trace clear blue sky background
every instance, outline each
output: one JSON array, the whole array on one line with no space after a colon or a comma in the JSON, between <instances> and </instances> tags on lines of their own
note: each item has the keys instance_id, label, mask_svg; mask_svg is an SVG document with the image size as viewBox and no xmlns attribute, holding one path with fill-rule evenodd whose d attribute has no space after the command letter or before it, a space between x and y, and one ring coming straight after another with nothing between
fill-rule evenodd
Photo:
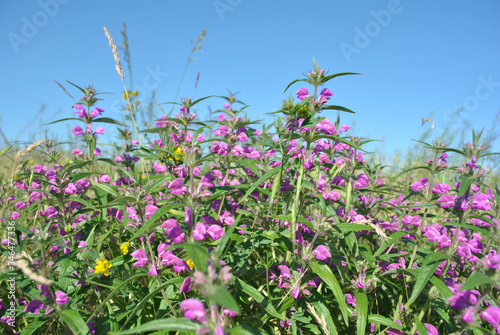
<instances>
[{"instance_id":1,"label":"clear blue sky background","mask_svg":"<svg viewBox=\"0 0 500 335\"><path fill-rule=\"evenodd\" d=\"M111 92L99 106L105 109L105 116L121 119L121 112L117 107L121 101L122 84L114 68L114 60L103 30L105 25L119 46L122 42L122 20L127 23L135 87L147 98L155 88L158 102L171 101L174 97L189 53L202 29L208 29L196 61L191 63L179 96L188 97L195 95L194 85L197 73L201 73L196 97L227 94L226 88L242 92L237 96L250 106L247 110L251 118L272 119L264 114L279 109L282 101L302 86L296 83L285 95L283 91L287 84L312 68L313 55L321 68L331 72L362 72L363 76L339 77L325 85L335 94L331 102L354 110L356 115L341 113L341 122L353 126L354 135L384 140L383 147L389 155L406 148L431 124L421 125L422 117L433 117L437 133L447 126L457 130L466 122L469 127L491 129L500 107L500 1L486 0L478 2L450 0L436 1L413 0L387 1L265 1L261 0L173 1L85 1L69 0L9 1L0 1L0 98L2 105L0 126L9 140L42 139L44 129L50 129L65 140L73 123L47 127L39 125L64 117L73 117L71 100L52 80L60 81L78 99L81 95L64 80L83 86L93 84L98 91ZM223 100L214 98L199 106L198 113L204 120L209 106L213 109L222 108ZM155 81L150 74L152 70L161 72ZM455 113L460 106L465 106L461 113ZM116 133L111 125L107 132ZM128 71L124 70L128 86Z\"/></svg>"}]
</instances>

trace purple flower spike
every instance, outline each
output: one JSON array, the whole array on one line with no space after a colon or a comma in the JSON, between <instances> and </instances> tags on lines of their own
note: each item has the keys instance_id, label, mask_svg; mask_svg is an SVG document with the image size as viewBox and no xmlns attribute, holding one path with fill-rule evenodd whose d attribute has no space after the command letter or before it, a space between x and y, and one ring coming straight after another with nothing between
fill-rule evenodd
<instances>
[{"instance_id":1,"label":"purple flower spike","mask_svg":"<svg viewBox=\"0 0 500 335\"><path fill-rule=\"evenodd\" d=\"M41 301L37 300L33 300L25 306L24 313L28 312L37 313L38 313L39 310L44 308L44 305Z\"/></svg>"},{"instance_id":2,"label":"purple flower spike","mask_svg":"<svg viewBox=\"0 0 500 335\"><path fill-rule=\"evenodd\" d=\"M54 294L56 295L56 299L55 299L57 304L62 305L68 303L69 300L68 295L61 291L58 291Z\"/></svg>"},{"instance_id":3,"label":"purple flower spike","mask_svg":"<svg viewBox=\"0 0 500 335\"><path fill-rule=\"evenodd\" d=\"M182 301L180 304L181 309L183 312L185 317L191 319L191 320L195 320L195 319L203 323L206 322L207 318L207 314L205 308L201 302L199 300L195 299L189 299Z\"/></svg>"}]
</instances>

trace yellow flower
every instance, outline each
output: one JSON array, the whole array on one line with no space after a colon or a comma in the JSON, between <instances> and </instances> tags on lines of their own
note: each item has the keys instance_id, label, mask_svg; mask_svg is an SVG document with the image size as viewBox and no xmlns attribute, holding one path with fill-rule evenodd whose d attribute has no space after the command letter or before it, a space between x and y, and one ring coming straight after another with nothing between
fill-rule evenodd
<instances>
[{"instance_id":1,"label":"yellow flower","mask_svg":"<svg viewBox=\"0 0 500 335\"><path fill-rule=\"evenodd\" d=\"M109 270L112 266L107 259L103 259L105 260L99 260L96 262L97 264L95 268L95 274L102 273L106 276L109 276Z\"/></svg>"},{"instance_id":2,"label":"yellow flower","mask_svg":"<svg viewBox=\"0 0 500 335\"><path fill-rule=\"evenodd\" d=\"M194 268L194 262L190 259L189 258L186 262L187 264L190 268L192 271Z\"/></svg>"},{"instance_id":3,"label":"yellow flower","mask_svg":"<svg viewBox=\"0 0 500 335\"><path fill-rule=\"evenodd\" d=\"M138 92L136 91L124 91L123 94L123 99L126 100L127 98L127 92L129 97L134 96L134 97L138 96Z\"/></svg>"},{"instance_id":4,"label":"yellow flower","mask_svg":"<svg viewBox=\"0 0 500 335\"><path fill-rule=\"evenodd\" d=\"M170 160L181 161L181 159L176 156L184 157L183 156L185 155L180 147L176 147L173 149L173 153L178 156L170 155L169 155L168 159Z\"/></svg>"},{"instance_id":5,"label":"yellow flower","mask_svg":"<svg viewBox=\"0 0 500 335\"><path fill-rule=\"evenodd\" d=\"M120 248L122 251L123 255L124 255L128 254L129 250L128 248L130 244L129 242L127 242L123 243L120 247Z\"/></svg>"}]
</instances>

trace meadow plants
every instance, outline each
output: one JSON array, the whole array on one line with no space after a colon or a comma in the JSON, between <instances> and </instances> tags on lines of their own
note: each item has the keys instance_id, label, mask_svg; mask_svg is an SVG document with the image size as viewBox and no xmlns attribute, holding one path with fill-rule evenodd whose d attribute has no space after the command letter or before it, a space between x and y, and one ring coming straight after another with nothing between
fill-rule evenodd
<instances>
[{"instance_id":1,"label":"meadow plants","mask_svg":"<svg viewBox=\"0 0 500 335\"><path fill-rule=\"evenodd\" d=\"M487 153L481 143L481 133L473 132L472 141L459 150L440 143L422 143L429 159L395 175L385 175L383 166L368 163L363 148L369 140L349 136L349 126L331 118L334 111L354 113L347 108L331 104L335 93L324 86L352 73L329 74L314 62L313 69L284 89L303 84L274 114L275 122L267 126L244 115L246 107L234 94L173 102L177 113L156 119L155 126L135 133L120 127L124 150L103 158L99 149L99 136L121 122L105 117L95 88L74 86L84 94L73 106L77 117L55 121L73 122L72 134L83 139L83 147L73 149L70 160L64 162L55 142L45 141L39 164L31 165L19 158L11 177L1 180L2 256L1 326L5 333L92 334L379 334L500 334L499 279L499 191L487 182L488 174L480 162ZM202 123L192 107L204 99L219 100L218 119ZM461 166L448 166L448 154L461 156ZM11 273L15 273L14 294L9 294ZM155 138L148 143L144 141L144 133ZM213 132L213 138L205 139L206 131ZM108 130L95 124L106 123Z\"/></svg>"}]
</instances>

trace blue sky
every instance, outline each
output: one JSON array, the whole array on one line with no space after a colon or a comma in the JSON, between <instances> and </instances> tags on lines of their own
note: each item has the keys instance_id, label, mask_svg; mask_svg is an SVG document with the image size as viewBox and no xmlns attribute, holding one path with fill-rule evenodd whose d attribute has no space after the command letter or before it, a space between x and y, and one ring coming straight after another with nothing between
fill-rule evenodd
<instances>
[{"instance_id":1,"label":"blue sky","mask_svg":"<svg viewBox=\"0 0 500 335\"><path fill-rule=\"evenodd\" d=\"M121 119L122 112L118 108L123 90L103 28L107 27L116 44L121 45L122 22L126 20L132 61L134 85L146 99L154 89L159 103L174 99L187 58L199 34L206 29L201 51L190 65L180 92L180 97L226 95L228 89L240 92L238 97L250 106L247 110L250 117L272 121L266 114L279 109L283 100L300 88L296 83L287 93L282 94L287 84L312 68L313 55L319 66L330 72L361 72L362 76L339 77L325 85L335 94L331 102L354 110L356 115L341 113L341 122L353 126L352 134L381 140L387 154L406 149L430 124L422 126L421 119L432 116L437 134L447 127L455 131L465 123L470 128L490 130L500 108L500 4L497 0L459 1L390 0L386 1L312 1L214 0L125 2L111 1L42 0L26 2L0 1L0 97L2 104L0 127L9 140L25 141L43 139L45 128L66 140L73 122L43 128L39 125L64 117L73 117L71 100L52 80L60 81L76 99L82 95L64 81L68 80L82 86L93 84L98 91L109 92L99 106L105 109L105 116ZM205 120L209 108L222 108L223 100L212 98L199 105L198 114ZM194 86L198 71L200 79L196 92ZM335 120L336 112L326 114ZM115 134L113 127L108 126L108 132ZM127 70L125 83L129 85Z\"/></svg>"}]
</instances>

